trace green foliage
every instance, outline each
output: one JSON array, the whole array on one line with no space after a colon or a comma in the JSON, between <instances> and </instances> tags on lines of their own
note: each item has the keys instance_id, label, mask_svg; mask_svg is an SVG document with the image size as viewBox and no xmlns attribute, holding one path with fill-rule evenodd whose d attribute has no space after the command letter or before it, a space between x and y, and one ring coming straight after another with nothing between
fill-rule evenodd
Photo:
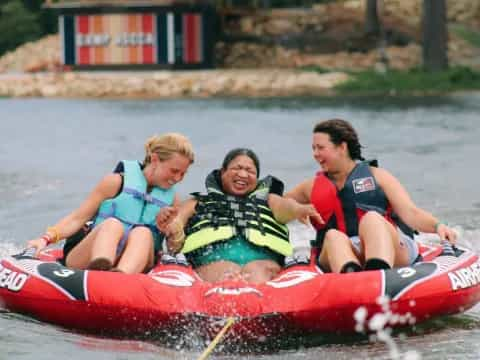
<instances>
[{"instance_id":1,"label":"green foliage","mask_svg":"<svg viewBox=\"0 0 480 360\"><path fill-rule=\"evenodd\" d=\"M460 37L471 44L472 45L480 48L480 32L470 29L467 27L461 24L454 24L456 25L451 25L449 28L454 34Z\"/></svg>"},{"instance_id":2,"label":"green foliage","mask_svg":"<svg viewBox=\"0 0 480 360\"><path fill-rule=\"evenodd\" d=\"M22 0L25 7L32 12L38 15L38 21L41 28L42 34L46 34L53 33L57 32L58 28L58 24L57 15L53 10L44 8L42 7L46 0Z\"/></svg>"},{"instance_id":3,"label":"green foliage","mask_svg":"<svg viewBox=\"0 0 480 360\"><path fill-rule=\"evenodd\" d=\"M480 73L467 67L454 67L445 71L439 72L428 72L421 69L415 69L408 71L400 71L392 70L383 74L372 71L368 71L351 73L352 79L336 87L339 92L345 94L388 95L429 94L437 94L460 90L476 90L480 89Z\"/></svg>"},{"instance_id":4,"label":"green foliage","mask_svg":"<svg viewBox=\"0 0 480 360\"><path fill-rule=\"evenodd\" d=\"M225 7L231 8L236 7L242 7L265 8L277 8L300 7L310 7L315 4L317 4L333 2L335 0L217 0L213 2L216 6L220 8Z\"/></svg>"},{"instance_id":5,"label":"green foliage","mask_svg":"<svg viewBox=\"0 0 480 360\"><path fill-rule=\"evenodd\" d=\"M0 53L13 49L24 42L32 40L36 38L40 35L40 27L38 24L37 16L27 9L20 0L9 0L0 7Z\"/></svg>"},{"instance_id":6,"label":"green foliage","mask_svg":"<svg viewBox=\"0 0 480 360\"><path fill-rule=\"evenodd\" d=\"M26 42L35 40L48 33L56 32L56 15L51 12L41 8L43 0L5 0L0 3L0 55L7 51L12 50L18 46Z\"/></svg>"},{"instance_id":7,"label":"green foliage","mask_svg":"<svg viewBox=\"0 0 480 360\"><path fill-rule=\"evenodd\" d=\"M319 66L315 66L311 65L313 66L304 66L303 65L302 70L306 71L315 72L322 74L331 72L331 70L324 68L323 68Z\"/></svg>"}]
</instances>

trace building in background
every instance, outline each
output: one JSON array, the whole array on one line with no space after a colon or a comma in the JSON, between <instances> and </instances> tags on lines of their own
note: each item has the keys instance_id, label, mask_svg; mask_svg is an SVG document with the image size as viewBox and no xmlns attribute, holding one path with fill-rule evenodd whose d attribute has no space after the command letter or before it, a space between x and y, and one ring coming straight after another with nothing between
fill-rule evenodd
<instances>
[{"instance_id":1,"label":"building in background","mask_svg":"<svg viewBox=\"0 0 480 360\"><path fill-rule=\"evenodd\" d=\"M79 1L49 1L44 5L58 12L63 64L74 69L90 68L119 68L138 69L155 68L188 69L210 68L214 67L214 55L216 16L215 7L206 1L131 0L127 1L119 0L104 1L100 0L83 0Z\"/></svg>"}]
</instances>

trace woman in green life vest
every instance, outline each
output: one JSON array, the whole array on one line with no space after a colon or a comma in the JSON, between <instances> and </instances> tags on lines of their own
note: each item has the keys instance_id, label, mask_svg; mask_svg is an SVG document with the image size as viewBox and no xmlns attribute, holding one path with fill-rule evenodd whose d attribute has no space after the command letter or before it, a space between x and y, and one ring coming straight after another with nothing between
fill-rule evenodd
<instances>
[{"instance_id":1,"label":"woman in green life vest","mask_svg":"<svg viewBox=\"0 0 480 360\"><path fill-rule=\"evenodd\" d=\"M194 160L194 154L190 141L184 136L173 132L149 138L145 144L145 160L141 163L135 160L124 160L119 163L113 172L103 178L79 207L52 226L48 227L44 235L28 242L28 247L34 247L39 251L49 244L67 238L64 248L64 262L69 267L77 269L104 270L115 270L127 273L137 273L147 270L153 265L155 252L160 249L163 237L155 226L156 216L160 208L175 206L179 202L174 185L181 181ZM72 235L77 234L87 221L93 220L93 229L76 240Z\"/></svg>"},{"instance_id":2,"label":"woman in green life vest","mask_svg":"<svg viewBox=\"0 0 480 360\"><path fill-rule=\"evenodd\" d=\"M254 152L248 149L234 149L227 154L220 169L214 171L206 177L207 194L193 193L193 198L186 201L177 209L168 208L162 209L157 217L157 225L161 231L167 234L169 251L174 253L180 251L184 253L199 275L205 281L214 282L226 279L242 279L249 282L258 283L270 280L280 271L284 258L292 254L286 222L297 219L306 223L311 216L318 221L322 221L315 209L310 205L302 205L291 199L282 198L283 185L280 181L270 176L259 180L259 161Z\"/></svg>"}]
</instances>

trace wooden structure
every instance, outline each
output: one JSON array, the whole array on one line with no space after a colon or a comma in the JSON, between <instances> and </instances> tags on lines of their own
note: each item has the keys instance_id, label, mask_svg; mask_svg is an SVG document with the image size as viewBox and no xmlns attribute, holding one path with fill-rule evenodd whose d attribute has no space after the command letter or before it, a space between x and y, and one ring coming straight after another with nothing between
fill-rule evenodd
<instances>
[{"instance_id":1,"label":"wooden structure","mask_svg":"<svg viewBox=\"0 0 480 360\"><path fill-rule=\"evenodd\" d=\"M78 1L49 1L44 6L56 10L59 16L59 29L61 36L63 65L76 69L111 68L145 69L150 68L188 69L209 68L214 67L214 55L216 16L215 8L206 1L140 0L82 0Z\"/></svg>"}]
</instances>

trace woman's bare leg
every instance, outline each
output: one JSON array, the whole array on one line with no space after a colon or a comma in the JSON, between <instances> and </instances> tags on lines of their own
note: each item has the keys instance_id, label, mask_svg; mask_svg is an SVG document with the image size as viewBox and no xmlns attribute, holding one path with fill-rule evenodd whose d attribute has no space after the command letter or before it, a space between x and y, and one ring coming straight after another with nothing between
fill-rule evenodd
<instances>
[{"instance_id":1,"label":"woman's bare leg","mask_svg":"<svg viewBox=\"0 0 480 360\"><path fill-rule=\"evenodd\" d=\"M256 284L263 283L272 279L278 274L282 267L276 262L272 260L256 260L248 263L242 268L241 273L243 279L248 282Z\"/></svg>"},{"instance_id":2,"label":"woman's bare leg","mask_svg":"<svg viewBox=\"0 0 480 360\"><path fill-rule=\"evenodd\" d=\"M144 272L153 265L154 254L152 233L150 229L144 226L139 226L132 229L129 234L125 248L119 259L116 268L121 271L128 274Z\"/></svg>"},{"instance_id":3,"label":"woman's bare leg","mask_svg":"<svg viewBox=\"0 0 480 360\"><path fill-rule=\"evenodd\" d=\"M359 234L363 247L366 260L372 259L379 259L384 261L391 266L403 266L408 264L409 260L408 248L401 245L399 235L397 229L380 214L373 211L368 211L362 218L359 224Z\"/></svg>"},{"instance_id":4,"label":"woman's bare leg","mask_svg":"<svg viewBox=\"0 0 480 360\"><path fill-rule=\"evenodd\" d=\"M65 264L69 267L75 269L86 269L91 260L92 247L98 233L100 226L93 229L70 251L65 260Z\"/></svg>"},{"instance_id":5,"label":"woman's bare leg","mask_svg":"<svg viewBox=\"0 0 480 360\"><path fill-rule=\"evenodd\" d=\"M235 263L228 261L216 261L211 263L197 267L195 270L202 279L208 282L216 282L228 279L240 279L241 266Z\"/></svg>"},{"instance_id":6,"label":"woman's bare leg","mask_svg":"<svg viewBox=\"0 0 480 360\"><path fill-rule=\"evenodd\" d=\"M109 260L113 265L115 262L117 257L116 250L117 252L117 247L121 240L124 233L124 228L122 223L118 219L114 218L109 218L97 226L100 228L94 242L93 243L91 253L91 260L99 259L100 258Z\"/></svg>"},{"instance_id":7,"label":"woman's bare leg","mask_svg":"<svg viewBox=\"0 0 480 360\"><path fill-rule=\"evenodd\" d=\"M124 229L122 223L118 220L114 218L109 218L97 226L71 250L66 259L66 266L77 269L86 269L91 261L95 259L102 258L109 260L112 264L115 262L117 246L123 234Z\"/></svg>"},{"instance_id":8,"label":"woman's bare leg","mask_svg":"<svg viewBox=\"0 0 480 360\"><path fill-rule=\"evenodd\" d=\"M319 263L325 270L329 270L335 273L340 273L345 265L351 262L361 265L358 258L358 254L355 252L350 240L347 235L335 229L327 230L323 243L322 250L319 257Z\"/></svg>"}]
</instances>

